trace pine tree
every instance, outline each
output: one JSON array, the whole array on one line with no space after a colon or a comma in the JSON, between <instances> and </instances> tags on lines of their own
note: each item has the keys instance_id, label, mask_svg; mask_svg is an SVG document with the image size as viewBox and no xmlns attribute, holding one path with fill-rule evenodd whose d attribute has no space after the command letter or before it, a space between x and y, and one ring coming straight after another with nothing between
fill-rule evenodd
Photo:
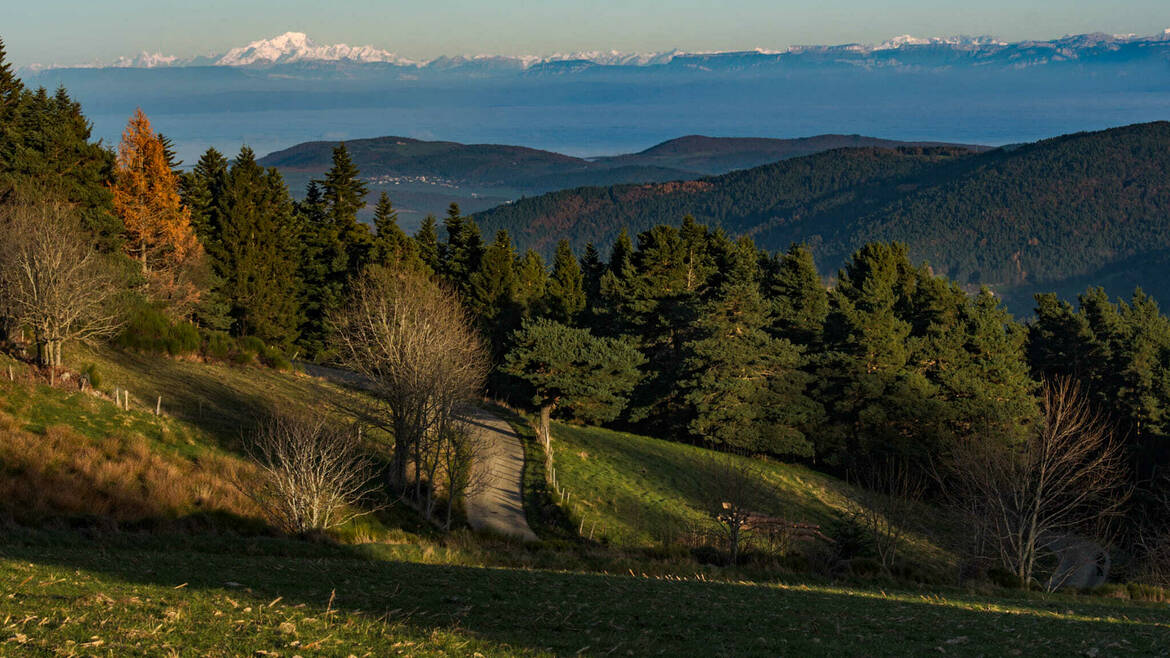
<instances>
[{"instance_id":1,"label":"pine tree","mask_svg":"<svg viewBox=\"0 0 1170 658\"><path fill-rule=\"evenodd\" d=\"M880 456L904 458L921 458L935 437L930 431L939 416L930 401L935 392L928 380L910 366L910 341L912 326L899 312L906 303L906 291L918 274L911 265L904 245L875 243L867 245L855 253L845 269L839 273L839 283L830 296L830 312L825 329L827 356L818 371L818 399L825 400L832 422L823 428L818 453L831 462L858 465Z\"/></svg>"},{"instance_id":2,"label":"pine tree","mask_svg":"<svg viewBox=\"0 0 1170 658\"><path fill-rule=\"evenodd\" d=\"M814 347L820 344L829 307L827 290L816 268L811 251L805 245L794 245L775 263L764 284L765 289L772 306L773 322L772 330L776 336L786 338L796 344L808 347Z\"/></svg>"},{"instance_id":3,"label":"pine tree","mask_svg":"<svg viewBox=\"0 0 1170 658\"><path fill-rule=\"evenodd\" d=\"M588 330L570 327L547 320L526 321L512 338L513 348L507 355L502 371L527 382L536 391L533 400L540 413L540 435L547 445L550 440L550 421L552 413L561 408L568 410L576 417L596 423L606 422L616 417L626 403L626 398L640 376L638 369L642 359L637 350L625 340L594 337Z\"/></svg>"},{"instance_id":4,"label":"pine tree","mask_svg":"<svg viewBox=\"0 0 1170 658\"><path fill-rule=\"evenodd\" d=\"M206 264L203 250L191 225L189 209L182 204L179 192L179 180L168 163L163 142L153 131L149 121L141 111L137 109L124 132L118 155L115 182L113 189L115 210L122 219L125 227L127 253L139 263L148 280L148 295L153 299L164 303L177 318L189 317L204 292Z\"/></svg>"},{"instance_id":5,"label":"pine tree","mask_svg":"<svg viewBox=\"0 0 1170 658\"><path fill-rule=\"evenodd\" d=\"M761 297L758 252L750 239L744 238L730 247L722 259L720 280L709 293L696 322L696 337L685 345L685 375L679 385L691 410L689 429L699 440L733 449L764 452L777 455L811 456L814 448L802 431L810 427L820 415L820 409L804 393L809 377L799 370L801 355L799 349L786 340L774 338L767 333L770 319L767 306Z\"/></svg>"},{"instance_id":6,"label":"pine tree","mask_svg":"<svg viewBox=\"0 0 1170 658\"><path fill-rule=\"evenodd\" d=\"M586 303L582 272L567 240L560 240L557 245L553 265L553 271L547 285L547 305L550 318L558 322L572 326L579 315L585 308Z\"/></svg>"}]
</instances>

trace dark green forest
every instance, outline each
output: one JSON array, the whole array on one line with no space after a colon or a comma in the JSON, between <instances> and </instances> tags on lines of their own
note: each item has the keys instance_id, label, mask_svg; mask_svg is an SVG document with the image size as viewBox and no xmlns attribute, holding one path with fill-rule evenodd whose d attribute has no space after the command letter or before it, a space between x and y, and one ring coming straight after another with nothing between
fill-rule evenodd
<instances>
[{"instance_id":1,"label":"dark green forest","mask_svg":"<svg viewBox=\"0 0 1170 658\"><path fill-rule=\"evenodd\" d=\"M623 226L637 233L659 224L677 224L685 214L735 236L750 235L763 249L780 250L795 242L807 244L828 277L856 250L872 241L896 241L908 244L910 256L974 292L981 284L992 288L1020 316L1030 312L1032 294L1053 290L1070 297L1091 284L1104 285L1117 296L1140 284L1163 304L1170 303L1166 266L1170 237L1170 123L1160 122L1060 137L1026 145L979 152L955 148L842 149L691 182L572 189L523 200L475 216L486 232L507 228L522 247L532 246L546 256L561 237L577 248L611 242Z\"/></svg>"}]
</instances>

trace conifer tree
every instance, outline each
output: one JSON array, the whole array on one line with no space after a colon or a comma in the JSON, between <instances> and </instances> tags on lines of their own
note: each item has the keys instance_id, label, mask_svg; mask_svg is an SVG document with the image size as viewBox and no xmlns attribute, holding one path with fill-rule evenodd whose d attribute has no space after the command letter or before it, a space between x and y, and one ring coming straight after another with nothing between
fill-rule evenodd
<instances>
[{"instance_id":1,"label":"conifer tree","mask_svg":"<svg viewBox=\"0 0 1170 658\"><path fill-rule=\"evenodd\" d=\"M257 164L252 150L244 146L229 172L222 207L223 228L219 240L221 255L217 260L229 300L235 332L240 335L254 335L269 343L288 347L298 336L297 329L301 319L299 297L300 288L297 269L301 259L302 232L291 201L280 175L274 169L267 172Z\"/></svg>"},{"instance_id":2,"label":"conifer tree","mask_svg":"<svg viewBox=\"0 0 1170 658\"><path fill-rule=\"evenodd\" d=\"M328 345L328 316L343 300L348 270L348 256L337 225L331 219L321 186L315 181L309 181L305 197L296 207L304 238L299 276L304 285L303 323L300 329L299 343L311 358L325 358Z\"/></svg>"},{"instance_id":3,"label":"conifer tree","mask_svg":"<svg viewBox=\"0 0 1170 658\"><path fill-rule=\"evenodd\" d=\"M502 370L529 383L535 391L533 401L540 413L540 435L547 445L550 440L550 421L552 413L561 408L567 409L576 417L596 423L613 420L624 406L628 395L640 376L638 367L643 360L637 350L625 340L595 337L588 331L543 319L525 321L523 326L512 338L513 348L507 355Z\"/></svg>"},{"instance_id":4,"label":"conifer tree","mask_svg":"<svg viewBox=\"0 0 1170 658\"><path fill-rule=\"evenodd\" d=\"M204 293L206 265L204 253L191 225L190 212L182 203L179 191L179 180L168 163L163 142L153 131L149 121L139 108L130 119L119 148L115 181L113 188L114 206L125 227L127 253L139 263L148 281L148 294L152 299L163 302L177 318L185 318L189 316Z\"/></svg>"},{"instance_id":5,"label":"conifer tree","mask_svg":"<svg viewBox=\"0 0 1170 658\"><path fill-rule=\"evenodd\" d=\"M229 164L226 158L214 148L209 148L190 171L180 175L180 193L183 202L191 212L191 225L211 262L207 280L207 291L194 310L194 319L200 326L220 331L228 331L231 326L230 307L224 288L224 281L218 274L221 269L214 261L222 251L218 242L222 227L221 209L225 192Z\"/></svg>"},{"instance_id":6,"label":"conifer tree","mask_svg":"<svg viewBox=\"0 0 1170 658\"><path fill-rule=\"evenodd\" d=\"M691 410L689 429L701 441L734 449L764 452L777 455L812 456L813 447L802 431L810 427L819 416L820 410L804 393L809 377L799 370L801 357L799 349L786 340L772 337L767 332L770 322L768 308L761 295L758 252L751 240L744 238L729 247L721 259L719 281L709 293L696 322L696 337L685 345L684 379L678 383Z\"/></svg>"},{"instance_id":7,"label":"conifer tree","mask_svg":"<svg viewBox=\"0 0 1170 658\"><path fill-rule=\"evenodd\" d=\"M218 235L222 221L218 214L219 202L225 190L229 165L227 158L214 148L209 148L190 171L180 177L180 190L184 204L190 209L192 226L204 246L211 250L210 242Z\"/></svg>"},{"instance_id":8,"label":"conifer tree","mask_svg":"<svg viewBox=\"0 0 1170 658\"><path fill-rule=\"evenodd\" d=\"M517 300L522 308L525 318L543 317L547 311L546 303L546 294L548 282L548 274L543 259L536 251L529 248L516 266L517 276Z\"/></svg>"},{"instance_id":9,"label":"conifer tree","mask_svg":"<svg viewBox=\"0 0 1170 658\"><path fill-rule=\"evenodd\" d=\"M444 222L448 240L440 249L443 276L460 291L466 293L471 274L478 270L484 249L480 232L474 221L462 215L458 204L451 202Z\"/></svg>"},{"instance_id":10,"label":"conifer tree","mask_svg":"<svg viewBox=\"0 0 1170 658\"><path fill-rule=\"evenodd\" d=\"M51 96L42 88L31 92L10 72L0 76L0 93L5 94L0 119L0 196L13 189L49 189L77 208L81 216L82 227L92 235L96 246L107 253L120 249L124 230L122 221L114 214L112 188L115 159L110 149L91 141L91 123L82 115L80 105L61 87ZM0 56L0 67L7 63Z\"/></svg>"},{"instance_id":11,"label":"conifer tree","mask_svg":"<svg viewBox=\"0 0 1170 658\"><path fill-rule=\"evenodd\" d=\"M857 465L881 455L916 459L924 454L922 434L937 417L937 410L928 404L935 391L925 377L909 366L911 355L909 344L912 326L900 313L907 291L916 275L903 245L874 243L862 247L839 274L839 283L830 296L830 314L826 324L827 359L820 371L817 398L827 401L832 422L823 429L818 452L831 462Z\"/></svg>"},{"instance_id":12,"label":"conifer tree","mask_svg":"<svg viewBox=\"0 0 1170 658\"><path fill-rule=\"evenodd\" d=\"M442 265L440 256L441 248L438 239L435 217L428 215L424 219L419 230L413 238L416 245L418 254L421 260L432 272L440 273Z\"/></svg>"},{"instance_id":13,"label":"conifer tree","mask_svg":"<svg viewBox=\"0 0 1170 658\"><path fill-rule=\"evenodd\" d=\"M402 230L398 224L398 213L394 208L387 193L383 191L375 207L374 216L375 233L374 238L373 261L384 266L403 269L419 270L425 267L418 255L416 244Z\"/></svg>"},{"instance_id":14,"label":"conifer tree","mask_svg":"<svg viewBox=\"0 0 1170 658\"><path fill-rule=\"evenodd\" d=\"M338 238L343 246L346 260L344 274L338 273L338 277L347 278L358 273L368 264L373 246L373 237L367 225L358 221L357 214L365 205L367 186L359 177L360 172L352 160L344 143L340 144L333 149L331 167L321 184L322 197L330 220L334 225Z\"/></svg>"},{"instance_id":15,"label":"conifer tree","mask_svg":"<svg viewBox=\"0 0 1170 658\"><path fill-rule=\"evenodd\" d=\"M586 302L583 281L582 272L567 240L561 239L557 245L553 265L553 271L547 285L547 305L550 318L558 322L572 326L581 312L585 309Z\"/></svg>"},{"instance_id":16,"label":"conifer tree","mask_svg":"<svg viewBox=\"0 0 1170 658\"><path fill-rule=\"evenodd\" d=\"M0 126L9 126L15 111L15 106L19 101L24 89L23 83L15 74L11 65L7 60L7 56L3 40L0 38Z\"/></svg>"},{"instance_id":17,"label":"conifer tree","mask_svg":"<svg viewBox=\"0 0 1170 658\"><path fill-rule=\"evenodd\" d=\"M806 246L793 244L787 252L778 259L764 284L767 296L772 305L773 321L772 331L776 336L783 337L801 346L817 346L820 342L829 308L827 290L816 268L811 251Z\"/></svg>"},{"instance_id":18,"label":"conifer tree","mask_svg":"<svg viewBox=\"0 0 1170 658\"><path fill-rule=\"evenodd\" d=\"M601 282L606 269L606 264L601 261L599 253L593 243L589 242L585 247L580 263L586 300L586 310L592 312L600 302Z\"/></svg>"},{"instance_id":19,"label":"conifer tree","mask_svg":"<svg viewBox=\"0 0 1170 658\"><path fill-rule=\"evenodd\" d=\"M517 301L518 291L518 279L515 268L516 254L507 231L501 230L496 233L495 239L485 250L479 269L471 275L467 291L468 305L479 319L484 332L489 338L495 355L502 355L503 346L508 334L519 326L520 315Z\"/></svg>"}]
</instances>

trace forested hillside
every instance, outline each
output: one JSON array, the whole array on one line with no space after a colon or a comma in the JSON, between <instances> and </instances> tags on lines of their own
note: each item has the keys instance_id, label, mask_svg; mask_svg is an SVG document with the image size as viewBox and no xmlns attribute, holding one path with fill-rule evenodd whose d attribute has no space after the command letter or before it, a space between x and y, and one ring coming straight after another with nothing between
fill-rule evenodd
<instances>
[{"instance_id":1,"label":"forested hillside","mask_svg":"<svg viewBox=\"0 0 1170 658\"><path fill-rule=\"evenodd\" d=\"M809 244L826 274L832 274L855 248L874 240L894 240L908 243L913 260L927 260L935 270L966 286L987 285L1005 296L1016 310L1027 307L1032 293L1045 290L1072 291L1091 283L1116 284L1119 295L1139 283L1164 302L1170 302L1164 274L1165 253L1170 246L1170 123L1160 122L1065 136L1019 147L981 153L957 148L843 149L690 182L574 189L525 200L485 212L476 218L487 232L508 228L521 244L547 253L561 236L580 249L588 242L608 244L623 226L636 233L659 223L678 222L685 214L738 235L751 235L762 248L779 251L795 241Z\"/></svg>"}]
</instances>

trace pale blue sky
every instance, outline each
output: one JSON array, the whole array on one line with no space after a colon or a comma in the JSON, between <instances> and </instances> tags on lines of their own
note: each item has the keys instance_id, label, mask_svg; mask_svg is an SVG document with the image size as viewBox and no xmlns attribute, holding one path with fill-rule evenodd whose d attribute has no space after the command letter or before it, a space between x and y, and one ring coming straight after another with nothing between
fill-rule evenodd
<instances>
[{"instance_id":1,"label":"pale blue sky","mask_svg":"<svg viewBox=\"0 0 1170 658\"><path fill-rule=\"evenodd\" d=\"M104 61L145 50L183 56L214 53L290 30L307 32L316 42L375 46L416 58L472 53L537 54L590 49L641 51L782 48L790 45L876 42L904 33L925 36L987 34L1010 40L1089 32L1154 34L1170 26L1170 0L884 0L732 0L701 2L693 0L545 0L496 0L492 2L465 0L184 0L0 0L0 34L15 65Z\"/></svg>"}]
</instances>

